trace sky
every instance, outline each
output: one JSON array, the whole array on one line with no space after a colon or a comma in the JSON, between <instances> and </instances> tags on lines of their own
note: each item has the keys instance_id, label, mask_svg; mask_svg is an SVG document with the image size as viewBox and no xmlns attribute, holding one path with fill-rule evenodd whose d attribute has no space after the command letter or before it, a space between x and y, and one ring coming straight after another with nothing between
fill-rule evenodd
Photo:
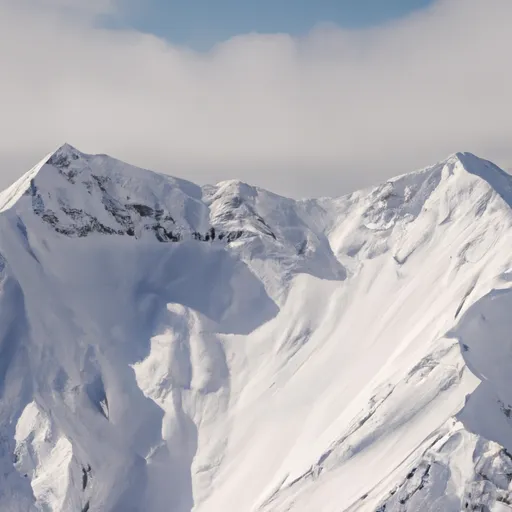
<instances>
[{"instance_id":1,"label":"sky","mask_svg":"<svg viewBox=\"0 0 512 512\"><path fill-rule=\"evenodd\" d=\"M340 195L434 163L457 151L469 151L512 169L512 69L509 64L512 41L512 0L351 1L305 0L216 1L198 0L0 0L0 60L3 69L0 84L0 188L6 186L53 149L66 141L86 153L105 153L137 165L205 184L235 178L293 197Z\"/></svg>"},{"instance_id":2,"label":"sky","mask_svg":"<svg viewBox=\"0 0 512 512\"><path fill-rule=\"evenodd\" d=\"M296 36L304 36L317 25L326 23L345 28L360 28L379 24L401 17L431 4L432 0L249 0L150 0L139 6L127 1L118 3L118 11L112 16L105 16L101 21L106 26L130 28L157 35L176 44L185 45L200 51L208 50L215 44L241 34L254 32L271 34L276 33L285 33Z\"/></svg>"}]
</instances>

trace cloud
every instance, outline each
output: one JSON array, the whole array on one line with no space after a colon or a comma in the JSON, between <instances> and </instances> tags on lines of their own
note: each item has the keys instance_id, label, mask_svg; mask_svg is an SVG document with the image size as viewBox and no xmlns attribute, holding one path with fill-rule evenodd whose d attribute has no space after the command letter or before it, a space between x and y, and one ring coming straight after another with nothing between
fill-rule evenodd
<instances>
[{"instance_id":1,"label":"cloud","mask_svg":"<svg viewBox=\"0 0 512 512\"><path fill-rule=\"evenodd\" d=\"M221 43L207 53L198 53L134 31L117 31L97 28L87 16L65 17L57 3L79 4L78 0L26 0L23 9L6 0L0 0L0 60L2 64L0 132L0 185L5 185L47 152L66 140L83 151L107 153L135 164L204 183L236 177L289 195L336 195L429 164L457 151L471 151L507 167L512 164L512 69L510 65L512 2L508 0L438 0L430 8L384 26L362 30L342 30L333 26L318 26L306 37L248 34ZM109 8L109 3L97 0L95 13Z\"/></svg>"},{"instance_id":2,"label":"cloud","mask_svg":"<svg viewBox=\"0 0 512 512\"><path fill-rule=\"evenodd\" d=\"M36 11L46 11L46 13L57 12L60 16L73 14L76 15L88 15L92 17L103 14L112 14L117 11L118 3L116 0L21 0L16 0L16 10L20 10L31 11L32 16L41 14ZM4 9L8 9L10 5L13 10L12 0L0 0L0 8Z\"/></svg>"}]
</instances>

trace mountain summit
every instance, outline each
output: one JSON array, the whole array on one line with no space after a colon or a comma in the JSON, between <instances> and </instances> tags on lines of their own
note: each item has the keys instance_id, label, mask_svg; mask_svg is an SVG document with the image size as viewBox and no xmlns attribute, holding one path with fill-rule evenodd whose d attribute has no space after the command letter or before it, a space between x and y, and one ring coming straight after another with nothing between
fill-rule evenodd
<instances>
[{"instance_id":1,"label":"mountain summit","mask_svg":"<svg viewBox=\"0 0 512 512\"><path fill-rule=\"evenodd\" d=\"M220 512L339 512L512 511L512 209L512 178L498 167L469 153L457 153L441 163L340 198L291 200L234 180L202 187L186 181L140 169L103 155L87 155L66 144L48 156L0 196L0 510L12 512Z\"/></svg>"}]
</instances>

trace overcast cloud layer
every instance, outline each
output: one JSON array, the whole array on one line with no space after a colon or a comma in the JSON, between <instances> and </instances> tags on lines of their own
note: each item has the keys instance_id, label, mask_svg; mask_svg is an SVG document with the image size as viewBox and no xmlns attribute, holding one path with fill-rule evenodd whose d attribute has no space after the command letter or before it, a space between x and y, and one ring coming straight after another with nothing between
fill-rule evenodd
<instances>
[{"instance_id":1,"label":"overcast cloud layer","mask_svg":"<svg viewBox=\"0 0 512 512\"><path fill-rule=\"evenodd\" d=\"M218 45L210 53L198 54L144 34L94 28L94 14L113 9L109 0L0 0L0 60L2 67L0 85L0 184L2 188L53 148L67 141L85 152L106 153L143 167L163 171L202 183L237 178L292 196L337 195L435 162L456 151L472 151L506 168L512 165L512 68L509 61L512 48L512 0L440 0L429 9L383 27L356 31L341 30L334 27L319 27L305 38L297 40L287 35L244 35Z\"/></svg>"}]
</instances>

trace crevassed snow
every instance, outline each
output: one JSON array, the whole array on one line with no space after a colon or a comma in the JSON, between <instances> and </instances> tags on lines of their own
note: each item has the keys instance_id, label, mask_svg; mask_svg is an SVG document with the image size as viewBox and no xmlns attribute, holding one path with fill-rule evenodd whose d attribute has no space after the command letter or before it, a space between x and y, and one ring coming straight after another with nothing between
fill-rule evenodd
<instances>
[{"instance_id":1,"label":"crevassed snow","mask_svg":"<svg viewBox=\"0 0 512 512\"><path fill-rule=\"evenodd\" d=\"M0 196L0 472L0 510L19 511L281 512L512 510L512 423L510 309L512 305L511 178L492 164L464 152L436 165L341 198L294 201L236 181L203 187L130 166L109 157L86 155L65 144Z\"/></svg>"}]
</instances>

